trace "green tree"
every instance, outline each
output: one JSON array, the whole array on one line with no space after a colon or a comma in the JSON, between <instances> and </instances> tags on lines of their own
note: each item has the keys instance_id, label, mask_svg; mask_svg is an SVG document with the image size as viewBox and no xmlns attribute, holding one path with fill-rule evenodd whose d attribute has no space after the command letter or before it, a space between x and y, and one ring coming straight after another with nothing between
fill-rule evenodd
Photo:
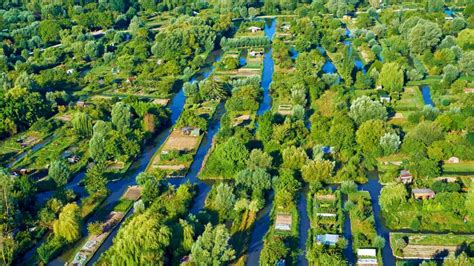
<instances>
[{"instance_id":1,"label":"green tree","mask_svg":"<svg viewBox=\"0 0 474 266\"><path fill-rule=\"evenodd\" d=\"M444 0L428 0L426 3L426 10L429 12L438 12L442 11L444 4Z\"/></svg>"},{"instance_id":2,"label":"green tree","mask_svg":"<svg viewBox=\"0 0 474 266\"><path fill-rule=\"evenodd\" d=\"M381 103L376 101L372 101L369 97L365 96L361 96L353 101L350 108L349 115L357 124L361 124L366 121L373 119L387 120L387 112L385 108Z\"/></svg>"},{"instance_id":3,"label":"green tree","mask_svg":"<svg viewBox=\"0 0 474 266\"><path fill-rule=\"evenodd\" d=\"M53 222L53 229L55 236L64 238L67 242L72 242L80 238L81 234L81 229L80 231L82 221L81 214L79 206L75 203L69 203L65 205L59 216L57 220Z\"/></svg>"},{"instance_id":4,"label":"green tree","mask_svg":"<svg viewBox=\"0 0 474 266\"><path fill-rule=\"evenodd\" d=\"M255 193L259 193L271 187L271 175L261 168L257 168L253 170L247 168L243 170L238 173L236 179L236 183L243 186L247 189L252 191Z\"/></svg>"},{"instance_id":5,"label":"green tree","mask_svg":"<svg viewBox=\"0 0 474 266\"><path fill-rule=\"evenodd\" d=\"M266 169L267 169L271 168L273 159L271 156L260 149L254 149L250 152L250 156L247 162L248 168L255 170L259 168Z\"/></svg>"},{"instance_id":6,"label":"green tree","mask_svg":"<svg viewBox=\"0 0 474 266\"><path fill-rule=\"evenodd\" d=\"M308 157L304 149L300 147L293 146L289 146L289 147L283 150L282 153L283 163L283 167L296 170L297 169L301 169L302 166L305 165L308 160Z\"/></svg>"},{"instance_id":7,"label":"green tree","mask_svg":"<svg viewBox=\"0 0 474 266\"><path fill-rule=\"evenodd\" d=\"M0 225L0 254L1 262L5 265L10 265L12 264L15 252L18 247L18 245L12 233L6 231L5 225L1 224Z\"/></svg>"},{"instance_id":8,"label":"green tree","mask_svg":"<svg viewBox=\"0 0 474 266\"><path fill-rule=\"evenodd\" d=\"M228 91L226 91L224 87L222 82L217 81L214 77L213 78L212 76L207 79L200 82L199 85L201 97L202 99L211 100L216 100L225 99L228 95Z\"/></svg>"},{"instance_id":9,"label":"green tree","mask_svg":"<svg viewBox=\"0 0 474 266\"><path fill-rule=\"evenodd\" d=\"M271 138L273 130L272 126L273 116L271 111L267 111L262 115L258 117L258 121L257 136L262 142L267 143Z\"/></svg>"},{"instance_id":10,"label":"green tree","mask_svg":"<svg viewBox=\"0 0 474 266\"><path fill-rule=\"evenodd\" d=\"M180 219L179 222L180 226L182 229L182 240L181 244L184 250L189 252L191 249L194 242L194 236L195 234L193 226L186 221L187 220Z\"/></svg>"},{"instance_id":11,"label":"green tree","mask_svg":"<svg viewBox=\"0 0 474 266\"><path fill-rule=\"evenodd\" d=\"M356 140L362 151L366 157L375 157L381 155L380 140L385 134L385 126L383 121L379 120L370 120L363 123L359 128L356 133Z\"/></svg>"},{"instance_id":12,"label":"green tree","mask_svg":"<svg viewBox=\"0 0 474 266\"><path fill-rule=\"evenodd\" d=\"M472 184L466 196L465 204L465 208L468 212L468 213L471 218L471 220L473 216L474 218L474 187Z\"/></svg>"},{"instance_id":13,"label":"green tree","mask_svg":"<svg viewBox=\"0 0 474 266\"><path fill-rule=\"evenodd\" d=\"M92 236L100 235L103 231L103 227L101 222L92 222L87 225L87 228L89 235L94 235Z\"/></svg>"},{"instance_id":14,"label":"green tree","mask_svg":"<svg viewBox=\"0 0 474 266\"><path fill-rule=\"evenodd\" d=\"M401 143L400 138L396 133L385 133L380 139L380 145L383 151L384 155L388 155L392 154L398 150Z\"/></svg>"},{"instance_id":15,"label":"green tree","mask_svg":"<svg viewBox=\"0 0 474 266\"><path fill-rule=\"evenodd\" d=\"M264 247L261 252L260 261L260 265L276 265L279 260L281 259L285 259L289 252L289 248L285 245L285 243L281 237L277 236L273 236L269 239L264 240Z\"/></svg>"},{"instance_id":16,"label":"green tree","mask_svg":"<svg viewBox=\"0 0 474 266\"><path fill-rule=\"evenodd\" d=\"M372 241L373 245L373 246L377 248L377 249L381 249L385 246L386 242L384 238L378 235L377 236L376 235Z\"/></svg>"},{"instance_id":17,"label":"green tree","mask_svg":"<svg viewBox=\"0 0 474 266\"><path fill-rule=\"evenodd\" d=\"M404 83L404 76L403 71L400 65L396 62L390 62L392 63L387 63L383 64L382 69L379 76L379 81L382 86L389 91L392 92L398 93L402 91Z\"/></svg>"},{"instance_id":18,"label":"green tree","mask_svg":"<svg viewBox=\"0 0 474 266\"><path fill-rule=\"evenodd\" d=\"M454 82L457 78L459 74L458 68L450 63L443 68L443 80L448 83L450 83Z\"/></svg>"},{"instance_id":19,"label":"green tree","mask_svg":"<svg viewBox=\"0 0 474 266\"><path fill-rule=\"evenodd\" d=\"M474 47L474 29L465 29L460 32L459 33L456 39L456 42L461 48L466 49L473 49Z\"/></svg>"},{"instance_id":20,"label":"green tree","mask_svg":"<svg viewBox=\"0 0 474 266\"><path fill-rule=\"evenodd\" d=\"M347 181L343 181L341 185L341 192L343 192L345 194L349 194L354 192L357 191L357 184L352 180L345 180Z\"/></svg>"},{"instance_id":21,"label":"green tree","mask_svg":"<svg viewBox=\"0 0 474 266\"><path fill-rule=\"evenodd\" d=\"M108 193L107 184L107 179L104 175L105 169L102 164L95 164L95 165L88 169L86 174L85 183L85 187L87 192L91 195L105 195Z\"/></svg>"},{"instance_id":22,"label":"green tree","mask_svg":"<svg viewBox=\"0 0 474 266\"><path fill-rule=\"evenodd\" d=\"M334 162L327 160L310 160L302 167L301 171L303 179L307 182L311 184L318 182L322 182L331 183L330 176L331 178L334 167Z\"/></svg>"},{"instance_id":23,"label":"green tree","mask_svg":"<svg viewBox=\"0 0 474 266\"><path fill-rule=\"evenodd\" d=\"M380 205L382 210L387 212L390 211L396 210L400 205L405 203L407 201L408 193L406 189L404 184L400 183L396 184L391 184L387 185L382 188L380 197L379 198L379 203Z\"/></svg>"},{"instance_id":24,"label":"green tree","mask_svg":"<svg viewBox=\"0 0 474 266\"><path fill-rule=\"evenodd\" d=\"M239 139L235 137L231 137L224 143L218 145L214 153L212 153L206 165L206 170L208 175L216 177L217 176L230 178L236 173L245 168L249 153L247 149L243 143Z\"/></svg>"},{"instance_id":25,"label":"green tree","mask_svg":"<svg viewBox=\"0 0 474 266\"><path fill-rule=\"evenodd\" d=\"M116 129L122 134L127 134L131 129L131 113L130 106L122 102L118 102L113 106L111 114L111 120Z\"/></svg>"},{"instance_id":26,"label":"green tree","mask_svg":"<svg viewBox=\"0 0 474 266\"><path fill-rule=\"evenodd\" d=\"M452 252L444 259L443 264L443 265L448 266L459 266L468 265L472 264L472 260L467 256L465 252L463 252L460 254L456 256L457 255L453 252Z\"/></svg>"},{"instance_id":27,"label":"green tree","mask_svg":"<svg viewBox=\"0 0 474 266\"><path fill-rule=\"evenodd\" d=\"M68 167L64 161L62 160L57 160L52 162L51 163L51 164L48 171L48 177L54 181L56 183L57 187L62 187L66 185L69 179L71 173Z\"/></svg>"},{"instance_id":28,"label":"green tree","mask_svg":"<svg viewBox=\"0 0 474 266\"><path fill-rule=\"evenodd\" d=\"M232 186L225 183L219 183L221 184L217 185L216 192L214 199L212 201L212 208L216 210L219 214L219 221L223 221L229 217L231 211L234 207L234 206L236 199Z\"/></svg>"},{"instance_id":29,"label":"green tree","mask_svg":"<svg viewBox=\"0 0 474 266\"><path fill-rule=\"evenodd\" d=\"M416 54L422 54L427 50L431 50L431 48L438 44L442 35L442 32L438 24L430 21L424 20L420 20L415 27L410 30L408 39L409 41L409 46L411 51Z\"/></svg>"},{"instance_id":30,"label":"green tree","mask_svg":"<svg viewBox=\"0 0 474 266\"><path fill-rule=\"evenodd\" d=\"M210 265L221 265L225 264L229 262L235 258L235 251L229 243L230 235L225 226L221 224L213 228L211 224L207 224L203 233L196 241L193 245L191 249L191 256L192 260L195 264L199 266Z\"/></svg>"},{"instance_id":31,"label":"green tree","mask_svg":"<svg viewBox=\"0 0 474 266\"><path fill-rule=\"evenodd\" d=\"M44 20L40 22L39 27L39 35L44 42L47 43L54 43L59 41L60 37L61 25L59 24L59 20Z\"/></svg>"},{"instance_id":32,"label":"green tree","mask_svg":"<svg viewBox=\"0 0 474 266\"><path fill-rule=\"evenodd\" d=\"M0 223L3 227L1 232L9 232L11 228L10 225L13 225L14 219L17 212L17 201L14 195L14 187L15 183L12 177L4 168L0 168Z\"/></svg>"},{"instance_id":33,"label":"green tree","mask_svg":"<svg viewBox=\"0 0 474 266\"><path fill-rule=\"evenodd\" d=\"M92 137L89 142L89 149L90 157L98 164L104 164L107 158L107 155L105 151L105 143L106 145L105 139L105 135L94 133Z\"/></svg>"},{"instance_id":34,"label":"green tree","mask_svg":"<svg viewBox=\"0 0 474 266\"><path fill-rule=\"evenodd\" d=\"M356 81L354 85L355 88L360 90L364 90L372 88L373 82L370 76L366 74L365 75L362 71L358 71L356 75Z\"/></svg>"},{"instance_id":35,"label":"green tree","mask_svg":"<svg viewBox=\"0 0 474 266\"><path fill-rule=\"evenodd\" d=\"M165 249L170 243L172 237L170 228L161 221L162 216L156 213L147 212L135 216L122 226L114 240L112 247L103 255L105 264L116 265L162 265L165 260Z\"/></svg>"},{"instance_id":36,"label":"green tree","mask_svg":"<svg viewBox=\"0 0 474 266\"><path fill-rule=\"evenodd\" d=\"M76 112L71 122L76 133L77 134L82 137L87 137L91 136L93 131L92 122L89 116L86 114L82 112Z\"/></svg>"},{"instance_id":37,"label":"green tree","mask_svg":"<svg viewBox=\"0 0 474 266\"><path fill-rule=\"evenodd\" d=\"M468 76L474 76L474 51L471 50L471 51L464 52L459 62L459 64L460 70L461 70Z\"/></svg>"}]
</instances>

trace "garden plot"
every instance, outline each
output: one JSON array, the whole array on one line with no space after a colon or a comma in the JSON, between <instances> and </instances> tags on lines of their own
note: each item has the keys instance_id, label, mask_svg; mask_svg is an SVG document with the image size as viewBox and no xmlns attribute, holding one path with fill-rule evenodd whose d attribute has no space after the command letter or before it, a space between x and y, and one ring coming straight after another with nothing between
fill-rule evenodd
<instances>
[{"instance_id":1,"label":"garden plot","mask_svg":"<svg viewBox=\"0 0 474 266\"><path fill-rule=\"evenodd\" d=\"M318 193L313 196L313 205L311 218L312 222L312 226L316 228L318 232L331 233L342 233L342 223L343 219L341 205L340 193L335 194L331 193L327 194L322 193Z\"/></svg>"},{"instance_id":2,"label":"garden plot","mask_svg":"<svg viewBox=\"0 0 474 266\"><path fill-rule=\"evenodd\" d=\"M184 176L186 171L190 166L193 160L193 157L202 139L202 135L195 135L187 134L181 129L174 129L166 140L162 147L155 156L148 170L153 172L153 169L159 169L165 171L169 177L174 176Z\"/></svg>"},{"instance_id":3,"label":"garden plot","mask_svg":"<svg viewBox=\"0 0 474 266\"><path fill-rule=\"evenodd\" d=\"M14 157L18 155L23 152L25 152L29 149L45 140L45 138L48 134L47 132L43 132L31 130L13 137L11 137L1 142L0 143L0 162L4 163L10 161Z\"/></svg>"},{"instance_id":4,"label":"garden plot","mask_svg":"<svg viewBox=\"0 0 474 266\"><path fill-rule=\"evenodd\" d=\"M146 171L152 171L156 169L164 170L168 177L184 177L192 163L195 155L204 135L203 129L196 126L188 126L184 124L189 122L185 116L188 116L190 112L201 119L204 118L207 123L212 119L213 115L217 108L219 102L210 101L201 103L198 108L193 108L192 105L185 105L185 110L176 124L174 128L161 147L156 153L153 158Z\"/></svg>"},{"instance_id":5,"label":"garden plot","mask_svg":"<svg viewBox=\"0 0 474 266\"><path fill-rule=\"evenodd\" d=\"M451 253L462 251L474 243L474 235L463 235L441 234L419 234L397 233L390 233L390 243L393 249L394 256L401 259L440 259L447 256Z\"/></svg>"},{"instance_id":6,"label":"garden plot","mask_svg":"<svg viewBox=\"0 0 474 266\"><path fill-rule=\"evenodd\" d=\"M123 197L124 199L129 200L135 201L139 199L141 197L142 187L138 186L129 186Z\"/></svg>"},{"instance_id":7,"label":"garden plot","mask_svg":"<svg viewBox=\"0 0 474 266\"><path fill-rule=\"evenodd\" d=\"M181 151L189 151L196 148L197 145L199 141L199 136L189 135L186 134L181 130L176 129L172 131L172 132L165 143L164 142L163 150L166 151L176 150Z\"/></svg>"},{"instance_id":8,"label":"garden plot","mask_svg":"<svg viewBox=\"0 0 474 266\"><path fill-rule=\"evenodd\" d=\"M291 22L290 18L286 19L285 18L281 18L277 20L277 22L275 36L276 38L280 39L286 43L290 43L294 41L294 35L291 31Z\"/></svg>"},{"instance_id":9,"label":"garden plot","mask_svg":"<svg viewBox=\"0 0 474 266\"><path fill-rule=\"evenodd\" d=\"M404 91L401 95L401 99L397 101L395 105L395 109L397 112L401 112L402 114L407 111L415 111L421 109L424 105L422 98L421 93L418 87L412 86L408 87L405 87ZM406 117L405 113L404 116Z\"/></svg>"},{"instance_id":10,"label":"garden plot","mask_svg":"<svg viewBox=\"0 0 474 266\"><path fill-rule=\"evenodd\" d=\"M340 245L338 245L343 238L341 234L344 220L344 215L342 209L342 200L340 191L324 190L314 192L310 191L308 194L308 214L310 221L310 228L306 248L307 258L311 265L317 265L323 263L322 256L336 256L342 259L342 250ZM325 246L325 248L321 248L321 244Z\"/></svg>"},{"instance_id":11,"label":"garden plot","mask_svg":"<svg viewBox=\"0 0 474 266\"><path fill-rule=\"evenodd\" d=\"M261 21L255 21L251 22L244 22L240 25L239 29L236 34L235 38L244 37L262 37L264 36L264 32L265 22Z\"/></svg>"},{"instance_id":12,"label":"garden plot","mask_svg":"<svg viewBox=\"0 0 474 266\"><path fill-rule=\"evenodd\" d=\"M242 51L238 51L234 49L228 51L224 54L224 58L223 62L227 62L226 58L235 58L239 65L236 67L230 67L223 63L219 64L216 74L219 76L230 76L232 79L250 77L260 77L262 70L264 54L264 48L251 48ZM241 62L243 59L244 63Z\"/></svg>"},{"instance_id":13,"label":"garden plot","mask_svg":"<svg viewBox=\"0 0 474 266\"><path fill-rule=\"evenodd\" d=\"M67 159L66 153L69 151L76 150L75 155L80 156L81 160L72 164L71 165L71 171L74 172L80 169L84 164L87 160L87 156L84 156L88 146L86 141L88 140L78 141L77 137L73 136L67 136L63 135L57 137L50 143L32 154L27 156L20 162L14 167L19 168L23 168L32 170L36 170L47 169L51 162L61 158Z\"/></svg>"}]
</instances>

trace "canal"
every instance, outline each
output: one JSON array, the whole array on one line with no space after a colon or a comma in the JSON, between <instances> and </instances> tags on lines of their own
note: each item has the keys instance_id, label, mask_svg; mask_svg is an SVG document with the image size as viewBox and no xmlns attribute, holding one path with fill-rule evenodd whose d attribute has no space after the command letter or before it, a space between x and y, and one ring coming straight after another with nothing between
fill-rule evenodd
<instances>
[{"instance_id":1,"label":"canal","mask_svg":"<svg viewBox=\"0 0 474 266\"><path fill-rule=\"evenodd\" d=\"M266 202L267 202L266 206L258 213L254 228L252 232L251 239L249 246L248 255L246 265L259 265L260 253L263 247L263 239L270 226L270 212L272 208L273 192L272 192ZM264 56L263 69L261 85L263 92L263 99L257 112L259 116L271 109L271 105L270 86L272 81L274 69L274 62L272 56L272 50L271 48L266 51ZM266 20L264 31L267 38L272 40L276 29L276 19Z\"/></svg>"},{"instance_id":2,"label":"canal","mask_svg":"<svg viewBox=\"0 0 474 266\"><path fill-rule=\"evenodd\" d=\"M434 107L434 104L431 97L430 87L428 85L425 85L421 86L421 91L423 100L425 104L425 105L429 105Z\"/></svg>"},{"instance_id":3,"label":"canal","mask_svg":"<svg viewBox=\"0 0 474 266\"><path fill-rule=\"evenodd\" d=\"M375 221L375 226L377 234L385 239L385 245L382 250L382 254L383 265L388 266L394 266L396 263L395 256L394 258L390 244L389 233L391 232L384 226L381 210L379 203L379 199L381 190L384 186L379 182L378 173L370 173L370 175L367 183L358 186L360 190L368 191L370 195Z\"/></svg>"}]
</instances>

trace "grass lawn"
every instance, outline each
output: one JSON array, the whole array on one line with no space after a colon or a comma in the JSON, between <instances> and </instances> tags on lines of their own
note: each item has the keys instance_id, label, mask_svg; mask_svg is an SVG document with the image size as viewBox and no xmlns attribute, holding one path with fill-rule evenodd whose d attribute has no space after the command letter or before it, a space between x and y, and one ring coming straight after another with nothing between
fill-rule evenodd
<instances>
[{"instance_id":1,"label":"grass lawn","mask_svg":"<svg viewBox=\"0 0 474 266\"><path fill-rule=\"evenodd\" d=\"M122 199L120 199L118 203L114 206L113 211L120 212L126 212L131 208L134 201L130 200Z\"/></svg>"},{"instance_id":2,"label":"grass lawn","mask_svg":"<svg viewBox=\"0 0 474 266\"><path fill-rule=\"evenodd\" d=\"M472 175L474 175L474 161L460 161L460 162L456 164L450 163L446 163L442 166L443 168L443 174L447 175L452 174Z\"/></svg>"},{"instance_id":3,"label":"grass lawn","mask_svg":"<svg viewBox=\"0 0 474 266\"><path fill-rule=\"evenodd\" d=\"M430 76L426 78L427 79L416 81L409 81L406 85L413 86L430 85L440 83L442 79L442 76Z\"/></svg>"},{"instance_id":4,"label":"grass lawn","mask_svg":"<svg viewBox=\"0 0 474 266\"><path fill-rule=\"evenodd\" d=\"M423 100L420 89L416 86L412 86L410 87L406 87L404 91L401 96L401 99L397 101L395 105L395 109L397 112L406 111L414 111L420 109L424 106Z\"/></svg>"}]
</instances>

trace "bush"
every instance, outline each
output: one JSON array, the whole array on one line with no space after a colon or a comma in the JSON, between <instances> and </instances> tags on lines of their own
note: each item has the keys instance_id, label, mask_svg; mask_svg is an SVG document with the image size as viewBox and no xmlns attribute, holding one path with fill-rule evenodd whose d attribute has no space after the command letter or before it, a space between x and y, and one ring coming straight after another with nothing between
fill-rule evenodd
<instances>
[{"instance_id":1,"label":"bush","mask_svg":"<svg viewBox=\"0 0 474 266\"><path fill-rule=\"evenodd\" d=\"M419 231L420 227L421 227L421 223L418 217L416 217L410 224L410 229L414 231Z\"/></svg>"},{"instance_id":2,"label":"bush","mask_svg":"<svg viewBox=\"0 0 474 266\"><path fill-rule=\"evenodd\" d=\"M53 237L44 242L37 250L37 257L39 261L45 264L49 262L52 258L56 257L66 245L66 241L64 239L56 237Z\"/></svg>"},{"instance_id":3,"label":"bush","mask_svg":"<svg viewBox=\"0 0 474 266\"><path fill-rule=\"evenodd\" d=\"M342 182L341 187L341 192L345 194L349 194L356 191L357 190L357 186L355 182L351 180L347 181Z\"/></svg>"}]
</instances>

